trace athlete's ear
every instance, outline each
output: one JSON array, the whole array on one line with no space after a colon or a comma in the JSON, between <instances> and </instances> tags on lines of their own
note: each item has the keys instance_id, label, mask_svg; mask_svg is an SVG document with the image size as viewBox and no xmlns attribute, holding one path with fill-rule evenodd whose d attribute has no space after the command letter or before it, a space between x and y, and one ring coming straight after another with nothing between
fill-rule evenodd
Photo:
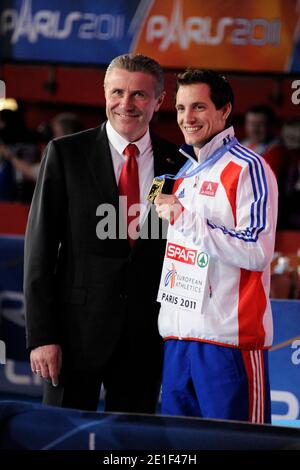
<instances>
[{"instance_id":1,"label":"athlete's ear","mask_svg":"<svg viewBox=\"0 0 300 470\"><path fill-rule=\"evenodd\" d=\"M227 103L221 108L222 112L222 116L224 120L225 121L226 121L232 110L232 106L230 102Z\"/></svg>"}]
</instances>

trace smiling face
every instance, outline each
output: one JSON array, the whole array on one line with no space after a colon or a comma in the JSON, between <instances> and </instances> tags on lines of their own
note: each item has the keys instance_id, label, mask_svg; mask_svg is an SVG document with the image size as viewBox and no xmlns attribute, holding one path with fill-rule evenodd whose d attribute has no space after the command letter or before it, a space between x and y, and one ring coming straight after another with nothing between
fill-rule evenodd
<instances>
[{"instance_id":1,"label":"smiling face","mask_svg":"<svg viewBox=\"0 0 300 470\"><path fill-rule=\"evenodd\" d=\"M179 126L184 136L186 143L193 146L195 150L201 148L209 140L214 136L225 129L226 120L230 113L232 106L228 103L218 110L210 97L210 87L205 83L194 83L196 84L182 85L178 89L176 98L177 120Z\"/></svg>"},{"instance_id":2,"label":"smiling face","mask_svg":"<svg viewBox=\"0 0 300 470\"><path fill-rule=\"evenodd\" d=\"M128 141L133 142L139 139L146 133L149 123L152 118L154 112L158 111L163 101L165 93L163 92L159 97L155 97L156 85L155 79L151 74L143 72L130 72L124 69L114 68L108 75L105 82L106 114L113 128L123 137Z\"/></svg>"}]
</instances>

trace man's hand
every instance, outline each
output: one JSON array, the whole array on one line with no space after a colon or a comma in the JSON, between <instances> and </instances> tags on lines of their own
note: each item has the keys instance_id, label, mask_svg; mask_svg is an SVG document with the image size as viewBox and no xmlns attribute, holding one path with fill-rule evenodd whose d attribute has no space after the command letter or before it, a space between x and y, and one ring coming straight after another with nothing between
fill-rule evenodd
<instances>
[{"instance_id":1,"label":"man's hand","mask_svg":"<svg viewBox=\"0 0 300 470\"><path fill-rule=\"evenodd\" d=\"M160 194L155 198L154 202L156 206L156 211L160 218L164 219L172 223L176 220L179 215L183 210L183 206L175 195Z\"/></svg>"},{"instance_id":2,"label":"man's hand","mask_svg":"<svg viewBox=\"0 0 300 470\"><path fill-rule=\"evenodd\" d=\"M31 368L34 373L36 373L45 379L51 379L53 387L58 385L58 377L61 369L62 361L62 351L60 345L56 344L52 344L38 347L32 350L30 356Z\"/></svg>"}]
</instances>

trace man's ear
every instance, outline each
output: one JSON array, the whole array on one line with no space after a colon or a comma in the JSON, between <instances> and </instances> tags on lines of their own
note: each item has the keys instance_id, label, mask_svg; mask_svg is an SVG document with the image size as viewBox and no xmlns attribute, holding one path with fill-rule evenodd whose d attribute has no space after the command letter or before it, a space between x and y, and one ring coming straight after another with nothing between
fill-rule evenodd
<instances>
[{"instance_id":1,"label":"man's ear","mask_svg":"<svg viewBox=\"0 0 300 470\"><path fill-rule=\"evenodd\" d=\"M157 112L160 108L165 98L166 94L166 93L164 90L159 97L155 108L155 112Z\"/></svg>"},{"instance_id":2,"label":"man's ear","mask_svg":"<svg viewBox=\"0 0 300 470\"><path fill-rule=\"evenodd\" d=\"M230 114L232 110L232 106L230 102L226 103L222 108L222 116L224 120L225 122L226 120Z\"/></svg>"}]
</instances>

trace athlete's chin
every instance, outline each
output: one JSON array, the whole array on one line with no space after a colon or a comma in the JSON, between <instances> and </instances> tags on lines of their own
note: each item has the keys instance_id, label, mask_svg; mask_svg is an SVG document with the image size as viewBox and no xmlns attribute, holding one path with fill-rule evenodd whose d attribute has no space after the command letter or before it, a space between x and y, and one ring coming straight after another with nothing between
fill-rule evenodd
<instances>
[{"instance_id":1,"label":"athlete's chin","mask_svg":"<svg viewBox=\"0 0 300 470\"><path fill-rule=\"evenodd\" d=\"M184 135L185 139L185 142L189 145L197 147L201 144L203 140L203 136L199 135L200 134L194 135L193 135L185 133Z\"/></svg>"}]
</instances>

